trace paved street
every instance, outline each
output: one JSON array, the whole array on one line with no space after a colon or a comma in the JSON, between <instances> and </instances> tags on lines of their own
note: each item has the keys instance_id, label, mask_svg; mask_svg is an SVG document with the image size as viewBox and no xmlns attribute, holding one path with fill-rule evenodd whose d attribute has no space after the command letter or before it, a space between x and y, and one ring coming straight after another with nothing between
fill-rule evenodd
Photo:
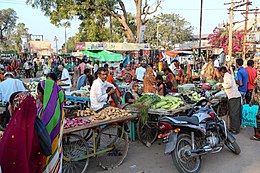
<instances>
[{"instance_id":1,"label":"paved street","mask_svg":"<svg viewBox=\"0 0 260 173\"><path fill-rule=\"evenodd\" d=\"M201 173L260 173L260 142L256 141L252 141L248 138L253 134L253 128L249 128L245 129L242 129L242 132L236 136L241 149L241 154L237 156L231 152L225 147L220 153L207 155L203 159ZM149 148L145 147L141 143L137 141L138 142L131 142L130 145L127 157L121 166L113 170L105 171L100 167L98 165L95 159L91 159L88 167L87 172L94 173L94 172L101 173L161 173L176 173L178 172L174 166L170 155L164 155L164 146L159 140Z\"/></svg>"}]
</instances>

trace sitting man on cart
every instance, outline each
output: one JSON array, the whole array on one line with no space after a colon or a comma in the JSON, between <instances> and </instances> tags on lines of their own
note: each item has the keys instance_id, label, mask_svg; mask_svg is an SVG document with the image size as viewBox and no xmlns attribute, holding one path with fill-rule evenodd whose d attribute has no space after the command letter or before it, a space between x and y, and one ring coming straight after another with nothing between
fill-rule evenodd
<instances>
[{"instance_id":1,"label":"sitting man on cart","mask_svg":"<svg viewBox=\"0 0 260 173\"><path fill-rule=\"evenodd\" d=\"M93 83L90 92L90 99L91 107L94 111L98 112L103 109L109 106L109 104L107 102L110 95L116 104L117 107L121 107L118 97L116 94L115 86L112 84L106 81L108 73L108 72L104 67L100 67L96 72L97 78Z\"/></svg>"}]
</instances>

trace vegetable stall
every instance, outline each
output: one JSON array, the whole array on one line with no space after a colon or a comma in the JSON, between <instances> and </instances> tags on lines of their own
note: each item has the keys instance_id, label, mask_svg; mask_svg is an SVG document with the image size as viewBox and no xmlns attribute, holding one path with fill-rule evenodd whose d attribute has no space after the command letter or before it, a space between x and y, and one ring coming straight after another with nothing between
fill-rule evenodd
<instances>
[{"instance_id":1,"label":"vegetable stall","mask_svg":"<svg viewBox=\"0 0 260 173\"><path fill-rule=\"evenodd\" d=\"M144 145L149 146L156 141L159 130L158 123L158 119L163 116L174 116L187 115L188 111L200 100L211 95L210 93L215 90L207 91L196 88L186 90L185 87L180 89L180 93L177 93L173 96L169 95L165 96L152 95L146 94L138 99L134 104L128 106L127 109L134 113L138 113L138 121L136 125L137 135L139 139ZM220 102L219 106L216 108L216 112L222 116L227 115L228 110L226 101L224 93L215 98L213 102Z\"/></svg>"},{"instance_id":2,"label":"vegetable stall","mask_svg":"<svg viewBox=\"0 0 260 173\"><path fill-rule=\"evenodd\" d=\"M111 169L116 167L120 165L123 161L127 154L129 145L128 141L128 137L126 133L124 128L124 124L128 121L136 118L136 116L131 114L129 111L116 108L112 107L108 107L97 113L94 112L88 108L85 110L77 110L76 113L71 116L67 115L65 119L63 142L63 172L66 173L73 172L76 168L76 172L85 172L91 157L96 157L98 161L100 166L105 169ZM83 136L81 132L85 132Z\"/></svg>"}]
</instances>

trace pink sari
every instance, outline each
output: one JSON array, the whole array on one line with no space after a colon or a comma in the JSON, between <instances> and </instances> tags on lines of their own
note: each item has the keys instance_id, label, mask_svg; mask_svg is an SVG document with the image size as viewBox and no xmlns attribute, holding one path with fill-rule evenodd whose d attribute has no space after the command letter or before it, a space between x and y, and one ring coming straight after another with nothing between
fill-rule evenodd
<instances>
[{"instance_id":1,"label":"pink sari","mask_svg":"<svg viewBox=\"0 0 260 173\"><path fill-rule=\"evenodd\" d=\"M37 113L36 102L35 100L29 92L19 92L14 98L12 105L12 116L11 120L6 129L0 142L0 165L3 173L13 173L17 172L24 173L41 173L42 156L38 138L34 130L34 124Z\"/></svg>"}]
</instances>

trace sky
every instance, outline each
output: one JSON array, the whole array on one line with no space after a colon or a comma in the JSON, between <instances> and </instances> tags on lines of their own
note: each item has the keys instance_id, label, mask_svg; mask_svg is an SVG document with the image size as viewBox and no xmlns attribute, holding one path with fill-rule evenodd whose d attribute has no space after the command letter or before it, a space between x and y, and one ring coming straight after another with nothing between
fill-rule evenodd
<instances>
[{"instance_id":1,"label":"sky","mask_svg":"<svg viewBox=\"0 0 260 173\"><path fill-rule=\"evenodd\" d=\"M25 4L25 0L0 0L0 9L12 8L16 11L19 18L17 22L25 23L26 27L29 28L29 33L36 35L43 35L44 40L50 40L52 43L52 48L56 50L54 38L56 35L58 39L58 48L60 49L62 44L65 42L65 28L58 28L52 24L50 22L49 18L45 16L43 12L39 9L34 9L30 6ZM200 14L200 4L201 0L164 0L160 8L156 14L165 13L173 13L178 14L182 17L194 27L193 34L197 35L199 34ZM232 1L230 0L203 0L203 7L202 34L210 34L215 27L219 24L224 22L228 22L229 17L227 9L231 6L223 4ZM74 19L71 23L71 27L67 29L67 38L74 35L78 32L78 28L80 21ZM135 13L135 8L133 0L124 0L126 6L128 11ZM234 17L234 21L241 21L245 19L241 14L241 12L235 12ZM260 8L260 0L251 0L252 4L249 8L255 9L256 7ZM155 0L148 0L149 4L154 4ZM249 15L249 19L253 19L254 15ZM245 5L244 7L238 9L245 9Z\"/></svg>"}]
</instances>

